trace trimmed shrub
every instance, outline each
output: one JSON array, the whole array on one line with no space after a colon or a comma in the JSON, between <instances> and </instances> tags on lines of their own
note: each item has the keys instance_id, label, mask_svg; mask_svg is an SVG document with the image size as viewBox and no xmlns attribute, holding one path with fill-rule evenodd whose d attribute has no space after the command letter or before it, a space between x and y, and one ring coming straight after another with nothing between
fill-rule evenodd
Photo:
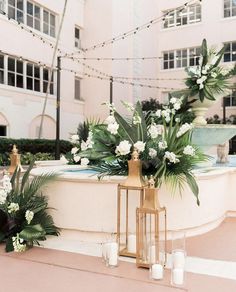
<instances>
[{"instance_id":1,"label":"trimmed shrub","mask_svg":"<svg viewBox=\"0 0 236 292\"><path fill-rule=\"evenodd\" d=\"M9 156L12 150L14 144L17 146L18 150L21 155L21 160L22 164L29 164L30 160L34 159L37 160L49 160L54 159L55 153L55 140L43 139L18 139L0 138L0 165L10 165L10 160ZM65 140L60 141L61 154L65 154L70 151L73 146L70 142Z\"/></svg>"}]
</instances>

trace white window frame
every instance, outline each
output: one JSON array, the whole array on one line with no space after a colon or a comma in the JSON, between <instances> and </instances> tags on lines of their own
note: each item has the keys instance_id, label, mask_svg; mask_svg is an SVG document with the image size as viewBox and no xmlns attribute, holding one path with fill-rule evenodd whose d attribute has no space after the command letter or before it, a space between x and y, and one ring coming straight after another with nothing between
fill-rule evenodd
<instances>
[{"instance_id":1,"label":"white window frame","mask_svg":"<svg viewBox=\"0 0 236 292\"><path fill-rule=\"evenodd\" d=\"M193 47L189 48L183 48L174 50L166 51L162 52L162 70L167 70L180 69L191 66L190 65L190 59L193 57L190 54L191 51L194 51L196 55L194 56L195 60L194 66L198 65L198 62L199 56L197 53L201 54L200 53L200 47ZM169 58L170 54L174 54L174 58L172 59ZM170 62L174 62L174 65L171 69L170 66ZM169 55L167 59L164 58L165 56L165 54ZM165 68L165 63L169 64L168 65L168 68ZM186 56L185 51L187 51L187 55Z\"/></svg>"},{"instance_id":2,"label":"white window frame","mask_svg":"<svg viewBox=\"0 0 236 292\"><path fill-rule=\"evenodd\" d=\"M0 82L0 84L4 84L5 82L5 66L4 55L2 54L0 54L0 57L3 57L3 68L0 67L0 72L3 73L3 82Z\"/></svg>"},{"instance_id":3,"label":"white window frame","mask_svg":"<svg viewBox=\"0 0 236 292\"><path fill-rule=\"evenodd\" d=\"M47 67L43 67L42 78L42 92L45 93L46 93L49 80L50 76L50 69ZM50 85L49 94L54 95L54 84L55 80L54 76L55 72L54 70L52 73L52 79L50 83ZM46 72L47 70L47 76L48 76L45 80L44 77L44 71Z\"/></svg>"},{"instance_id":4,"label":"white window frame","mask_svg":"<svg viewBox=\"0 0 236 292\"><path fill-rule=\"evenodd\" d=\"M4 56L3 62L4 64L4 69L0 68L0 69L4 74L4 82L0 84L0 85L4 85L20 89L28 90L34 93L45 93L43 86L43 82L48 83L48 80L43 80L43 70L48 70L49 73L49 67L43 66L34 62L30 62L30 61L15 57L16 56L6 54L1 52L0 56ZM50 90L49 94L55 96L56 92L56 89L55 70L53 70L52 81L50 84ZM9 70L8 63L9 58L13 59L14 61L14 70ZM17 76L22 76L23 80L23 87L21 87L17 86ZM14 85L12 84L8 84L8 74L14 74ZM21 63L23 67L23 73L21 73L17 72L17 62L21 62ZM27 82L28 82L27 78L31 78L32 80L32 89L28 89L27 86ZM27 74L27 65L31 65L32 67L32 76ZM39 77L35 77L35 67L39 68ZM35 89L35 81L39 81L39 91Z\"/></svg>"},{"instance_id":5,"label":"white window frame","mask_svg":"<svg viewBox=\"0 0 236 292\"><path fill-rule=\"evenodd\" d=\"M184 26L192 24L201 22L202 20L202 11L201 4L198 3L190 5L183 9L179 9L171 10L171 12L168 11L170 10L163 11L163 14L167 16L164 17L163 25L163 29L166 29L174 27Z\"/></svg>"},{"instance_id":6,"label":"white window frame","mask_svg":"<svg viewBox=\"0 0 236 292\"><path fill-rule=\"evenodd\" d=\"M74 100L77 101L83 101L82 97L81 96L81 84L82 78L75 76L74 83ZM79 81L79 95L77 98L76 93L76 82Z\"/></svg>"},{"instance_id":7,"label":"white window frame","mask_svg":"<svg viewBox=\"0 0 236 292\"><path fill-rule=\"evenodd\" d=\"M80 49L81 49L81 28L77 26L75 26L74 31L74 44L75 48ZM80 30L79 31L79 38L76 37L76 29Z\"/></svg>"},{"instance_id":8,"label":"white window frame","mask_svg":"<svg viewBox=\"0 0 236 292\"><path fill-rule=\"evenodd\" d=\"M223 12L224 12L223 14L224 18L235 17L236 15L236 4L235 0L224 0L223 3L224 7L223 5ZM226 3L229 3L229 7L226 8ZM226 13L228 10L228 15L226 15Z\"/></svg>"},{"instance_id":9,"label":"white window frame","mask_svg":"<svg viewBox=\"0 0 236 292\"><path fill-rule=\"evenodd\" d=\"M232 42L228 42L224 43L225 47L227 45L229 46L229 50L225 50L223 60L223 62L227 63L228 62L235 62L236 60L236 41L230 41ZM230 60L226 61L226 60L225 56L228 55L230 56ZM235 47L233 51L233 46Z\"/></svg>"},{"instance_id":10,"label":"white window frame","mask_svg":"<svg viewBox=\"0 0 236 292\"><path fill-rule=\"evenodd\" d=\"M26 65L26 73L25 71L26 79L26 89L29 90L36 92L41 92L41 69L39 65L29 62L27 62ZM27 71L27 67L28 65L32 66L32 75L28 75ZM28 82L28 78L32 79L32 89L27 88ZM39 77L35 77L35 70L36 66L39 70ZM36 90L35 87L35 82L38 81L39 83L39 90Z\"/></svg>"},{"instance_id":11,"label":"white window frame","mask_svg":"<svg viewBox=\"0 0 236 292\"><path fill-rule=\"evenodd\" d=\"M14 17L11 18L15 19L17 22L24 23L25 7L25 1L23 0L12 0L16 2L15 3L13 6L11 3L8 2L11 0L8 0L7 4L7 8L8 14L9 16L9 8L12 9L14 9ZM19 9L18 6L18 1L22 1L23 5L23 9ZM21 13L22 15L22 19L18 18L18 13Z\"/></svg>"},{"instance_id":12,"label":"white window frame","mask_svg":"<svg viewBox=\"0 0 236 292\"><path fill-rule=\"evenodd\" d=\"M12 86L14 87L23 89L25 87L24 84L24 64L22 60L19 60L13 56L9 56L7 60L7 66L6 70L7 72L7 80L8 80L7 84L8 86ZM9 59L15 60L14 61L14 70L9 70ZM9 74L14 74L14 85L9 84ZM22 73L17 72L17 64L18 62L22 63L22 71L23 69ZM22 87L18 86L17 85L17 77L20 76L22 77Z\"/></svg>"},{"instance_id":13,"label":"white window frame","mask_svg":"<svg viewBox=\"0 0 236 292\"><path fill-rule=\"evenodd\" d=\"M38 31L42 31L41 18L42 18L41 15L41 9L40 5L37 4L31 1L26 1L26 25ZM31 4L32 6L32 13L33 13L32 15L28 13L28 4ZM39 8L39 17L36 16L35 11L36 7ZM28 24L28 17L31 18L32 18L32 26ZM38 30L36 23L39 22L39 28Z\"/></svg>"},{"instance_id":14,"label":"white window frame","mask_svg":"<svg viewBox=\"0 0 236 292\"><path fill-rule=\"evenodd\" d=\"M42 25L43 23L42 28L42 32L50 36L55 38L56 34L56 15L49 10L45 8L43 8L43 12L42 12L43 14ZM45 21L44 13L47 13L48 15L48 19L49 20ZM49 32L45 32L45 26L47 27L48 31ZM54 25L52 25L52 20L54 16Z\"/></svg>"},{"instance_id":15,"label":"white window frame","mask_svg":"<svg viewBox=\"0 0 236 292\"><path fill-rule=\"evenodd\" d=\"M37 32L41 31L40 32L45 34L53 38L55 38L57 33L57 14L38 3L31 0L22 0L23 2L23 10L18 9L16 6L17 6L17 1L19 0L14 0L15 2L15 6L13 6L8 2L11 0L0 0L0 3L3 3L4 9L3 9L7 16L8 14L9 16L9 7L14 9L14 15L13 19L14 19L19 22L23 23L30 28L35 30ZM29 2L33 7L33 15L29 14L27 8ZM23 14L22 19L20 22L17 18L17 11L21 11ZM35 16L35 7L38 7L40 10L40 18ZM33 19L33 26L29 25L28 22L28 17L32 17ZM48 13L48 21L44 21L44 11ZM40 21L39 22L40 29L36 28L36 21ZM45 32L44 27L45 24L48 28L48 32ZM4 14L3 11L2 14ZM1 15L1 10L0 13Z\"/></svg>"},{"instance_id":16,"label":"white window frame","mask_svg":"<svg viewBox=\"0 0 236 292\"><path fill-rule=\"evenodd\" d=\"M232 93L224 97L223 102L224 100L226 104L225 98L226 99L230 100L229 101L229 105L224 105L227 107L236 107L236 90L232 90Z\"/></svg>"}]
</instances>

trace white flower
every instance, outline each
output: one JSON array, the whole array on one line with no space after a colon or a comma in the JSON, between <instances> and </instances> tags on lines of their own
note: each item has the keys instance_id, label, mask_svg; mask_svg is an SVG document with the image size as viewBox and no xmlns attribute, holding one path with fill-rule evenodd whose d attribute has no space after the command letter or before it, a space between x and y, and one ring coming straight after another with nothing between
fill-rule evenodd
<instances>
[{"instance_id":1,"label":"white flower","mask_svg":"<svg viewBox=\"0 0 236 292\"><path fill-rule=\"evenodd\" d=\"M194 125L186 123L182 125L176 135L177 137L178 138L183 135L194 127L192 126Z\"/></svg>"},{"instance_id":2,"label":"white flower","mask_svg":"<svg viewBox=\"0 0 236 292\"><path fill-rule=\"evenodd\" d=\"M166 109L162 111L162 116L166 117L170 115L171 111L169 108Z\"/></svg>"},{"instance_id":3,"label":"white flower","mask_svg":"<svg viewBox=\"0 0 236 292\"><path fill-rule=\"evenodd\" d=\"M133 146L128 142L130 141L125 140L123 141L121 141L119 145L116 148L115 153L118 155L126 155L130 153L131 146Z\"/></svg>"},{"instance_id":4,"label":"white flower","mask_svg":"<svg viewBox=\"0 0 236 292\"><path fill-rule=\"evenodd\" d=\"M133 123L134 125L139 124L141 124L141 117L137 115L136 114L133 118Z\"/></svg>"},{"instance_id":5,"label":"white flower","mask_svg":"<svg viewBox=\"0 0 236 292\"><path fill-rule=\"evenodd\" d=\"M202 82L199 86L199 89L203 89L204 88L204 84Z\"/></svg>"},{"instance_id":6,"label":"white flower","mask_svg":"<svg viewBox=\"0 0 236 292\"><path fill-rule=\"evenodd\" d=\"M71 154L76 154L77 153L79 149L77 147L73 147L71 150Z\"/></svg>"},{"instance_id":7,"label":"white flower","mask_svg":"<svg viewBox=\"0 0 236 292\"><path fill-rule=\"evenodd\" d=\"M180 122L180 118L175 118L175 122L178 123Z\"/></svg>"},{"instance_id":8,"label":"white flower","mask_svg":"<svg viewBox=\"0 0 236 292\"><path fill-rule=\"evenodd\" d=\"M28 224L30 224L34 216L34 212L29 210L28 209L25 213L25 217Z\"/></svg>"},{"instance_id":9,"label":"white flower","mask_svg":"<svg viewBox=\"0 0 236 292\"><path fill-rule=\"evenodd\" d=\"M107 130L112 134L116 135L118 132L119 124L117 123L110 123L112 124L108 124Z\"/></svg>"},{"instance_id":10,"label":"white flower","mask_svg":"<svg viewBox=\"0 0 236 292\"><path fill-rule=\"evenodd\" d=\"M139 152L143 152L145 149L145 145L147 144L141 141L137 141L134 145L134 149L135 147L138 151Z\"/></svg>"},{"instance_id":11,"label":"white flower","mask_svg":"<svg viewBox=\"0 0 236 292\"><path fill-rule=\"evenodd\" d=\"M175 163L174 164L179 162L179 160L176 156L175 153L167 151L166 150L164 157L164 159L168 159L171 163Z\"/></svg>"},{"instance_id":12,"label":"white flower","mask_svg":"<svg viewBox=\"0 0 236 292\"><path fill-rule=\"evenodd\" d=\"M109 125L110 124L116 123L115 117L112 115L110 115L106 118L105 123Z\"/></svg>"},{"instance_id":13,"label":"white flower","mask_svg":"<svg viewBox=\"0 0 236 292\"><path fill-rule=\"evenodd\" d=\"M76 163L80 161L81 157L77 154L75 154L73 158Z\"/></svg>"},{"instance_id":14,"label":"white flower","mask_svg":"<svg viewBox=\"0 0 236 292\"><path fill-rule=\"evenodd\" d=\"M87 147L87 149L91 149L92 148L94 143L93 140L93 135L92 131L89 131L88 136L88 137L85 143L86 143Z\"/></svg>"},{"instance_id":15,"label":"white flower","mask_svg":"<svg viewBox=\"0 0 236 292\"><path fill-rule=\"evenodd\" d=\"M181 101L179 101L174 104L174 108L175 110L179 110L181 107L181 103L182 105Z\"/></svg>"},{"instance_id":16,"label":"white flower","mask_svg":"<svg viewBox=\"0 0 236 292\"><path fill-rule=\"evenodd\" d=\"M154 148L150 148L149 151L149 155L151 158L155 158L157 156L157 152Z\"/></svg>"},{"instance_id":17,"label":"white flower","mask_svg":"<svg viewBox=\"0 0 236 292\"><path fill-rule=\"evenodd\" d=\"M72 143L77 143L79 139L79 136L77 135L72 135L71 138L70 138Z\"/></svg>"},{"instance_id":18,"label":"white flower","mask_svg":"<svg viewBox=\"0 0 236 292\"><path fill-rule=\"evenodd\" d=\"M85 158L81 158L81 166L87 166L89 163L89 159Z\"/></svg>"},{"instance_id":19,"label":"white flower","mask_svg":"<svg viewBox=\"0 0 236 292\"><path fill-rule=\"evenodd\" d=\"M3 189L0 189L0 204L4 204L6 200L7 196L7 192Z\"/></svg>"},{"instance_id":20,"label":"white flower","mask_svg":"<svg viewBox=\"0 0 236 292\"><path fill-rule=\"evenodd\" d=\"M198 84L202 84L207 78L207 76L202 76L201 78L197 79L196 83Z\"/></svg>"},{"instance_id":21,"label":"white flower","mask_svg":"<svg viewBox=\"0 0 236 292\"><path fill-rule=\"evenodd\" d=\"M102 104L105 104L107 107L108 105L108 107L112 114L113 113L116 111L116 110L114 106L114 103L113 103L106 102Z\"/></svg>"},{"instance_id":22,"label":"white flower","mask_svg":"<svg viewBox=\"0 0 236 292\"><path fill-rule=\"evenodd\" d=\"M158 118L160 118L162 114L162 111L159 109L158 109L155 114Z\"/></svg>"},{"instance_id":23,"label":"white flower","mask_svg":"<svg viewBox=\"0 0 236 292\"><path fill-rule=\"evenodd\" d=\"M166 115L165 118L166 123L169 123L171 119L170 116L171 115Z\"/></svg>"},{"instance_id":24,"label":"white flower","mask_svg":"<svg viewBox=\"0 0 236 292\"><path fill-rule=\"evenodd\" d=\"M19 204L17 203L10 203L10 205L8 207L8 212L9 214L15 212L17 212L19 209Z\"/></svg>"},{"instance_id":25,"label":"white flower","mask_svg":"<svg viewBox=\"0 0 236 292\"><path fill-rule=\"evenodd\" d=\"M183 153L183 154L193 156L195 155L195 149L190 145L188 145L184 148Z\"/></svg>"},{"instance_id":26,"label":"white flower","mask_svg":"<svg viewBox=\"0 0 236 292\"><path fill-rule=\"evenodd\" d=\"M81 145L81 150L84 151L88 149L87 144L86 142L82 140Z\"/></svg>"},{"instance_id":27,"label":"white flower","mask_svg":"<svg viewBox=\"0 0 236 292\"><path fill-rule=\"evenodd\" d=\"M150 125L148 129L148 133L152 139L155 139L159 136L157 135L162 135L163 131L163 127L162 125L158 125L154 123Z\"/></svg>"},{"instance_id":28,"label":"white flower","mask_svg":"<svg viewBox=\"0 0 236 292\"><path fill-rule=\"evenodd\" d=\"M175 104L177 102L177 98L173 97L170 99L170 102L171 104Z\"/></svg>"},{"instance_id":29,"label":"white flower","mask_svg":"<svg viewBox=\"0 0 236 292\"><path fill-rule=\"evenodd\" d=\"M165 141L161 141L158 143L158 147L161 149L166 149L167 147L167 142Z\"/></svg>"},{"instance_id":30,"label":"white flower","mask_svg":"<svg viewBox=\"0 0 236 292\"><path fill-rule=\"evenodd\" d=\"M19 237L19 234L17 234L16 237L12 237L12 241L15 253L16 252L22 252L26 250L26 244L21 244L25 241L23 239Z\"/></svg>"}]
</instances>

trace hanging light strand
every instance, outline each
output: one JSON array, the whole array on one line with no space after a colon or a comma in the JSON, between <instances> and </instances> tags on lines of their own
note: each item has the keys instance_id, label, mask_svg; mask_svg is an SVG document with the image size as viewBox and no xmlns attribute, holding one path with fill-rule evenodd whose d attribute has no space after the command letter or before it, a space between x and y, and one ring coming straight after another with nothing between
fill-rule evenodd
<instances>
[{"instance_id":1,"label":"hanging light strand","mask_svg":"<svg viewBox=\"0 0 236 292\"><path fill-rule=\"evenodd\" d=\"M155 24L161 21L165 21L166 17L168 17L170 13L171 13L177 10L180 11L184 10L187 6L193 3L199 2L199 0L198 1L194 0L189 0L182 5L171 9L164 13L160 16L153 19L144 24L126 32L118 35L117 36L87 48L84 48L83 51L85 52L97 49L97 48L101 48L114 43L115 42L119 41L136 34L143 30L148 29ZM73 56L78 53L73 53L71 54L66 54L61 57L69 58Z\"/></svg>"},{"instance_id":2,"label":"hanging light strand","mask_svg":"<svg viewBox=\"0 0 236 292\"><path fill-rule=\"evenodd\" d=\"M141 83L137 83L126 81L115 79L113 79L113 83L114 82L122 84L125 84L133 86L145 87L146 88L157 89L174 90L180 90L180 88L166 87L157 86L146 84ZM85 72L81 72L73 70L66 68L61 68L60 71L65 71L69 72L74 73L74 75L80 78L81 78L84 76L88 77L89 78L94 78L102 80L105 80L110 82L111 78L113 78L114 77L110 76L109 77L92 74Z\"/></svg>"},{"instance_id":3,"label":"hanging light strand","mask_svg":"<svg viewBox=\"0 0 236 292\"><path fill-rule=\"evenodd\" d=\"M43 43L48 45L53 49L55 48L55 44L49 41L48 39L44 38L40 35L34 30L33 30L23 23L9 16L4 10L0 9L0 15L2 15L6 17L10 21L15 24L21 29L31 34L33 37L38 39ZM62 50L58 48L57 51L60 54L66 54Z\"/></svg>"}]
</instances>

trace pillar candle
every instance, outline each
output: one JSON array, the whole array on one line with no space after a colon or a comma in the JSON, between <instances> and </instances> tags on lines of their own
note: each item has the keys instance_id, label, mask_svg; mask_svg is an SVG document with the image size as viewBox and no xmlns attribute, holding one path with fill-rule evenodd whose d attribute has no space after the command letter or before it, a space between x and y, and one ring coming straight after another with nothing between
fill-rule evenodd
<instances>
[{"instance_id":1,"label":"pillar candle","mask_svg":"<svg viewBox=\"0 0 236 292\"><path fill-rule=\"evenodd\" d=\"M117 266L118 264L118 246L117 242L111 242L109 245L109 261L108 259L109 266Z\"/></svg>"},{"instance_id":2,"label":"pillar candle","mask_svg":"<svg viewBox=\"0 0 236 292\"><path fill-rule=\"evenodd\" d=\"M127 249L128 247L128 252L132 253L136 253L136 235L131 234L131 235L128 236L128 245Z\"/></svg>"},{"instance_id":3,"label":"pillar candle","mask_svg":"<svg viewBox=\"0 0 236 292\"><path fill-rule=\"evenodd\" d=\"M176 268L172 270L172 280L173 284L178 285L183 285L184 279L184 270L179 268Z\"/></svg>"},{"instance_id":4,"label":"pillar candle","mask_svg":"<svg viewBox=\"0 0 236 292\"><path fill-rule=\"evenodd\" d=\"M153 264L151 267L151 275L152 279L159 280L163 278L163 266L160 264Z\"/></svg>"},{"instance_id":5,"label":"pillar candle","mask_svg":"<svg viewBox=\"0 0 236 292\"><path fill-rule=\"evenodd\" d=\"M183 269L185 265L185 252L183 251L175 251L173 254L173 266L174 268L178 268Z\"/></svg>"}]
</instances>

